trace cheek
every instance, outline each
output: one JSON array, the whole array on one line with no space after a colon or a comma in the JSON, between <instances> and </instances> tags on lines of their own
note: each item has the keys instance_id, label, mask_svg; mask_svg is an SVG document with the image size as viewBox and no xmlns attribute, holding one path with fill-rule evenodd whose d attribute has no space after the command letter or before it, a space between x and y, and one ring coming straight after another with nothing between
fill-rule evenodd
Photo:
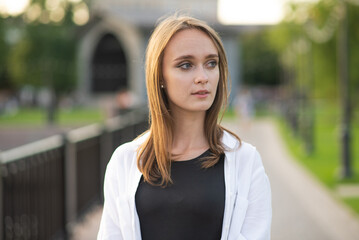
<instances>
[{"instance_id":1,"label":"cheek","mask_svg":"<svg viewBox=\"0 0 359 240\"><path fill-rule=\"evenodd\" d=\"M168 70L164 76L164 80L167 88L168 89L171 91L181 92L187 89L188 90L190 84L192 83L191 78L188 74L182 73L179 71L174 69L172 70Z\"/></svg>"},{"instance_id":2,"label":"cheek","mask_svg":"<svg viewBox=\"0 0 359 240\"><path fill-rule=\"evenodd\" d=\"M174 78L172 75L172 78L167 79L166 84L166 92L167 94L171 99L180 98L184 97L188 91L189 87L187 86L185 82L181 81L183 80L179 78Z\"/></svg>"},{"instance_id":3,"label":"cheek","mask_svg":"<svg viewBox=\"0 0 359 240\"><path fill-rule=\"evenodd\" d=\"M170 69L164 69L163 74L165 89L166 94L170 101L171 100L172 101L182 95L181 80L181 79L175 71L171 71Z\"/></svg>"}]
</instances>

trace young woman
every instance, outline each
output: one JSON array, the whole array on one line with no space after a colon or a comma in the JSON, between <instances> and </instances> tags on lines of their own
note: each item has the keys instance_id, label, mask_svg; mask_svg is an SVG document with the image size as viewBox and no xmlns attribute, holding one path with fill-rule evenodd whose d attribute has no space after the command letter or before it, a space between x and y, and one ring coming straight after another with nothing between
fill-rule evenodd
<instances>
[{"instance_id":1,"label":"young woman","mask_svg":"<svg viewBox=\"0 0 359 240\"><path fill-rule=\"evenodd\" d=\"M270 239L271 213L271 196L270 185L259 155L254 147L242 141L234 134L219 125L218 118L220 111L227 101L227 85L228 71L227 62L223 46L217 33L204 22L187 16L170 16L161 22L155 29L149 41L146 56L146 81L150 115L150 129L140 137L119 147L114 153L107 167L104 190L105 201L98 239L118 239L131 240L140 239L169 240Z\"/></svg>"}]
</instances>

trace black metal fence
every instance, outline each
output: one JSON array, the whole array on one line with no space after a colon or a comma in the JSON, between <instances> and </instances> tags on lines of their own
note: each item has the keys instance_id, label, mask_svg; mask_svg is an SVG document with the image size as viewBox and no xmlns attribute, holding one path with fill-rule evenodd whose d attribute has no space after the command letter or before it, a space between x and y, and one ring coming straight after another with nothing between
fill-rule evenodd
<instances>
[{"instance_id":1,"label":"black metal fence","mask_svg":"<svg viewBox=\"0 0 359 240\"><path fill-rule=\"evenodd\" d=\"M48 239L68 239L69 226L85 213L94 203L102 202L103 198L102 191L104 172L109 159L115 148L121 144L131 140L148 128L147 111L142 109L130 112L123 116L109 120L105 125L95 124L71 131L65 135L58 135L20 147L0 153L0 239L8 240L23 239L39 240Z\"/></svg>"}]
</instances>

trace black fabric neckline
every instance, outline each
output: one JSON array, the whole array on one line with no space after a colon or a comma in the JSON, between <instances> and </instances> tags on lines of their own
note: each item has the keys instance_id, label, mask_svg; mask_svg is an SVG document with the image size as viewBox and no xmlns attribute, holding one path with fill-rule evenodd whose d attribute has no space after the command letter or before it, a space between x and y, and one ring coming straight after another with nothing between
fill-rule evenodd
<instances>
[{"instance_id":1,"label":"black fabric neckline","mask_svg":"<svg viewBox=\"0 0 359 240\"><path fill-rule=\"evenodd\" d=\"M173 183L165 187L159 186L154 186L142 180L137 189L135 197L136 210L138 214L141 228L141 235L143 240L162 240L166 239L177 240L196 240L200 239L213 240L217 240L221 238L225 201L224 160L224 154L222 154L217 164L209 168L203 168L201 164L205 156L210 156L211 150L206 150L197 157L186 161L178 161L171 165L171 176Z\"/></svg>"},{"instance_id":2,"label":"black fabric neckline","mask_svg":"<svg viewBox=\"0 0 359 240\"><path fill-rule=\"evenodd\" d=\"M207 149L207 150L203 152L203 153L196 157L188 160L174 161L172 159L171 164L175 163L176 164L181 164L181 163L183 164L187 162L188 163L194 162L201 159L202 158L209 155L210 151L210 149Z\"/></svg>"}]
</instances>

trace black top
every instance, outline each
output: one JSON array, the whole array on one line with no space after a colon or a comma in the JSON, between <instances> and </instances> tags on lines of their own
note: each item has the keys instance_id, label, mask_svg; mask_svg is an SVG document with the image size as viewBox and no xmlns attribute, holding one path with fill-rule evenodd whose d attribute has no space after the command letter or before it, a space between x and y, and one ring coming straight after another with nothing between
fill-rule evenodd
<instances>
[{"instance_id":1,"label":"black top","mask_svg":"<svg viewBox=\"0 0 359 240\"><path fill-rule=\"evenodd\" d=\"M209 149L207 151L195 159L184 161L173 161L171 167L171 177L174 183L166 187L154 186L144 182L142 177L135 196L136 207L140 222L142 239L145 240L217 240L221 238L223 216L224 212L225 198L224 165L224 155L222 155L218 163L213 167L206 169L201 168L201 158L210 154Z\"/></svg>"}]
</instances>

